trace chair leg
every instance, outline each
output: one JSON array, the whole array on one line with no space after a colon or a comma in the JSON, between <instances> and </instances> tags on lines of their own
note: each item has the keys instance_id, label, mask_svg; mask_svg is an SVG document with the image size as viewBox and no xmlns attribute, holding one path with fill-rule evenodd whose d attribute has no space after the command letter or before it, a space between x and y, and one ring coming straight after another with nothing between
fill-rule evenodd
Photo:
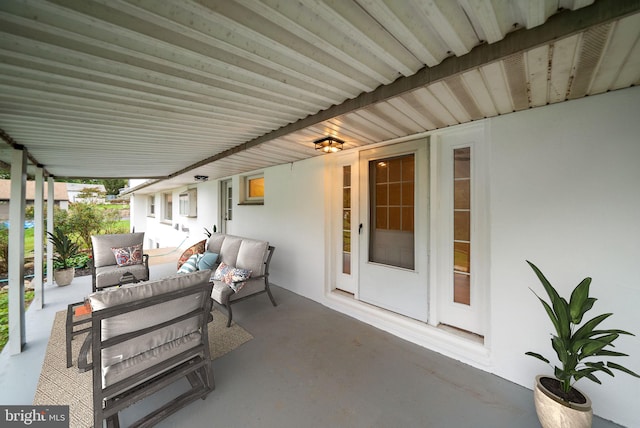
<instances>
[{"instance_id":1,"label":"chair leg","mask_svg":"<svg viewBox=\"0 0 640 428\"><path fill-rule=\"evenodd\" d=\"M274 298L268 285L267 283L266 290L266 291L271 301L273 306L276 307L277 305L277 304Z\"/></svg>"},{"instance_id":2,"label":"chair leg","mask_svg":"<svg viewBox=\"0 0 640 428\"><path fill-rule=\"evenodd\" d=\"M231 305L228 301L225 306L228 312L227 328L229 328L231 326L232 318L232 312Z\"/></svg>"},{"instance_id":3,"label":"chair leg","mask_svg":"<svg viewBox=\"0 0 640 428\"><path fill-rule=\"evenodd\" d=\"M119 419L118 414L115 414L107 419L107 428L120 428Z\"/></svg>"},{"instance_id":4,"label":"chair leg","mask_svg":"<svg viewBox=\"0 0 640 428\"><path fill-rule=\"evenodd\" d=\"M73 328L72 320L73 312L72 314L73 309L73 305L68 305L66 317L65 335L66 355L66 365L68 369L72 366L71 345L72 336Z\"/></svg>"}]
</instances>

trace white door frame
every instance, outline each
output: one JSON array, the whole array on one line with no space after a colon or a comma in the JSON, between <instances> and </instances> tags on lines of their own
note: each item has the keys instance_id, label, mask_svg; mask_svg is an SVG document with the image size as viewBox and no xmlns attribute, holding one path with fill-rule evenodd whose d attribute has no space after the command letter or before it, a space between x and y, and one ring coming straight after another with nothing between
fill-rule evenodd
<instances>
[{"instance_id":1,"label":"white door frame","mask_svg":"<svg viewBox=\"0 0 640 428\"><path fill-rule=\"evenodd\" d=\"M220 233L224 234L229 233L229 224L233 219L229 219L228 216L229 211L233 212L233 199L232 201L233 194L232 190L233 188L232 179L220 180ZM229 190L232 193L229 196Z\"/></svg>"},{"instance_id":2,"label":"white door frame","mask_svg":"<svg viewBox=\"0 0 640 428\"><path fill-rule=\"evenodd\" d=\"M442 323L481 335L485 334L487 319L487 297L489 286L488 249L488 177L487 154L483 144L484 138L484 125L472 125L464 128L441 133L435 137L431 148L432 184L432 195L437 195L437 200L432 201L431 248L433 266L431 280L434 285L430 305L430 314L429 323L436 326ZM453 174L453 149L471 146L471 177L472 181L471 202L471 304L467 305L453 302Z\"/></svg>"},{"instance_id":3,"label":"white door frame","mask_svg":"<svg viewBox=\"0 0 640 428\"><path fill-rule=\"evenodd\" d=\"M335 177L333 186L332 223L333 244L332 255L334 261L335 279L334 288L353 294L358 300L359 254L359 239L358 235L359 213L359 191L358 152L347 152L337 157L333 169L332 177ZM351 167L351 261L351 274L343 274L343 169L346 165Z\"/></svg>"},{"instance_id":4,"label":"white door frame","mask_svg":"<svg viewBox=\"0 0 640 428\"><path fill-rule=\"evenodd\" d=\"M429 273L428 246L429 222L428 202L429 188L429 148L428 137L417 140L360 151L359 173L360 177L360 225L357 226L362 230L359 243L360 253L358 291L359 299L366 302L421 321L427 321L428 317ZM415 155L414 234L414 248L415 266L413 270L379 264L369 261L369 176L368 165L370 160L399 156L412 153Z\"/></svg>"}]
</instances>

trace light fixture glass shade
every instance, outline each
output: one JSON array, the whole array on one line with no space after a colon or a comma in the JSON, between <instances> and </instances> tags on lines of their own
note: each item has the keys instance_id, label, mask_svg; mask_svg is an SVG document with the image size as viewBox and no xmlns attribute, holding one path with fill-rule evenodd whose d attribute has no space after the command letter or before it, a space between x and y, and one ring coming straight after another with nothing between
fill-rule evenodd
<instances>
[{"instance_id":1,"label":"light fixture glass shade","mask_svg":"<svg viewBox=\"0 0 640 428\"><path fill-rule=\"evenodd\" d=\"M326 137L321 139L314 142L316 150L320 150L326 153L334 153L339 151L343 149L344 141L338 139L334 137Z\"/></svg>"}]
</instances>

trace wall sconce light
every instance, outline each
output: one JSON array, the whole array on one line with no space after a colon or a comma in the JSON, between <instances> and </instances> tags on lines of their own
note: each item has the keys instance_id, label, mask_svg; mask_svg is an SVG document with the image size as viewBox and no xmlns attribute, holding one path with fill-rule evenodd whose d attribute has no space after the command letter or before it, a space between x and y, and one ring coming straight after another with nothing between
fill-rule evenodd
<instances>
[{"instance_id":1,"label":"wall sconce light","mask_svg":"<svg viewBox=\"0 0 640 428\"><path fill-rule=\"evenodd\" d=\"M195 175L194 178L195 181L198 182L203 182L207 181L209 177L204 175Z\"/></svg>"},{"instance_id":2,"label":"wall sconce light","mask_svg":"<svg viewBox=\"0 0 640 428\"><path fill-rule=\"evenodd\" d=\"M326 153L334 153L339 151L343 149L344 141L338 139L334 137L329 136L321 139L314 142L316 150L320 150Z\"/></svg>"}]
</instances>

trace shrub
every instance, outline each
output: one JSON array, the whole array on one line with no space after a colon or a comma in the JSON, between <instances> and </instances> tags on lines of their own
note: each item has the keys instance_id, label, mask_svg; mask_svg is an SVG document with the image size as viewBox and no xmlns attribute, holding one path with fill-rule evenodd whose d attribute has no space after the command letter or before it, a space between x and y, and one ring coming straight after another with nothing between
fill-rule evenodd
<instances>
[{"instance_id":1,"label":"shrub","mask_svg":"<svg viewBox=\"0 0 640 428\"><path fill-rule=\"evenodd\" d=\"M8 266L9 246L8 237L9 233L8 229L4 224L0 224L0 274L5 274L8 270Z\"/></svg>"},{"instance_id":2,"label":"shrub","mask_svg":"<svg viewBox=\"0 0 640 428\"><path fill-rule=\"evenodd\" d=\"M5 291L0 291L0 350L1 352L8 340L8 293ZM34 291L26 291L25 294L25 308L27 308L32 301L34 297Z\"/></svg>"}]
</instances>

